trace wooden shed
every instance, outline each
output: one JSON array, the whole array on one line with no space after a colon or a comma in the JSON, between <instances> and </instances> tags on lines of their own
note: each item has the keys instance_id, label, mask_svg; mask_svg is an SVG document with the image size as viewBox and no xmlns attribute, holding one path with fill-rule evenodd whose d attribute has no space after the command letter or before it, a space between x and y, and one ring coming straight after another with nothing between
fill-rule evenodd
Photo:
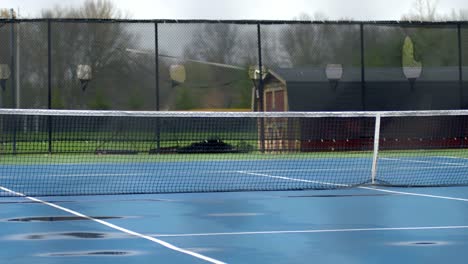
<instances>
[{"instance_id":1,"label":"wooden shed","mask_svg":"<svg viewBox=\"0 0 468 264\"><path fill-rule=\"evenodd\" d=\"M379 111L414 110L437 110L466 109L468 105L468 97L460 96L468 93L468 84L459 81L457 67L440 67L424 68L421 76L413 85L405 78L402 68L367 68L365 74L365 83L362 82L362 73L360 68L345 68L341 79L336 84L327 79L324 67L309 67L305 68L278 68L270 69L264 80L264 93L263 110L268 111ZM372 144L373 137L372 120L362 119L336 120L330 119L310 120L293 123L289 120L271 119L265 123L265 149L272 151L294 151L339 150L367 150ZM383 148L399 148L416 139L423 144L430 146L432 142L424 142L423 137L427 137L424 132L427 128L425 124L411 120L404 126L408 128L408 132L403 139L384 120L382 124L383 139L392 139L381 144ZM443 137L452 132L442 129L448 125L444 125L437 131L432 131L438 136Z\"/></svg>"}]
</instances>

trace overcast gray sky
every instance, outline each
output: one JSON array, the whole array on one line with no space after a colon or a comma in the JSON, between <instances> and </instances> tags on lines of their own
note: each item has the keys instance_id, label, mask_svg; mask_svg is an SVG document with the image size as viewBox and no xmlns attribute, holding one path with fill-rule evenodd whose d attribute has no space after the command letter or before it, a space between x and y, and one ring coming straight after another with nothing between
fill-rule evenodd
<instances>
[{"instance_id":1,"label":"overcast gray sky","mask_svg":"<svg viewBox=\"0 0 468 264\"><path fill-rule=\"evenodd\" d=\"M411 9L413 0L112 0L118 8L130 14L131 18L138 19L258 19L290 20L302 13L313 14L317 12L323 13L330 19L350 18L357 20L397 20ZM21 17L38 17L42 8L51 8L57 5L74 6L82 4L85 0L1 0L0 8L10 8L19 9ZM468 9L468 0L438 0L438 11L442 14L449 14L451 10Z\"/></svg>"}]
</instances>

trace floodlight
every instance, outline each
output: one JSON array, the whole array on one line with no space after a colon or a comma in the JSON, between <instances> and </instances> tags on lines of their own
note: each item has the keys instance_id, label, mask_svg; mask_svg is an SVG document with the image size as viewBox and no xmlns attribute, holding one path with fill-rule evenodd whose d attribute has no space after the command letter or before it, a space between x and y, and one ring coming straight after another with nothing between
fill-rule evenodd
<instances>
[{"instance_id":1,"label":"floodlight","mask_svg":"<svg viewBox=\"0 0 468 264\"><path fill-rule=\"evenodd\" d=\"M0 86L4 91L6 87L6 82L10 77L11 74L9 66L6 64L0 64Z\"/></svg>"},{"instance_id":2,"label":"floodlight","mask_svg":"<svg viewBox=\"0 0 468 264\"><path fill-rule=\"evenodd\" d=\"M259 66L250 66L248 71L249 77L250 79L255 80L260 80L260 70ZM262 71L261 69L262 76L261 78L262 80L266 78L267 73L267 69L263 66L262 67Z\"/></svg>"},{"instance_id":3,"label":"floodlight","mask_svg":"<svg viewBox=\"0 0 468 264\"><path fill-rule=\"evenodd\" d=\"M333 89L336 89L338 85L338 83L342 78L343 72L343 68L341 64L328 64L326 67L325 71L327 79L329 80L331 85Z\"/></svg>"},{"instance_id":4,"label":"floodlight","mask_svg":"<svg viewBox=\"0 0 468 264\"><path fill-rule=\"evenodd\" d=\"M405 76L408 80L413 90L415 82L418 78L420 78L422 71L422 66L404 66L403 68L403 72Z\"/></svg>"},{"instance_id":5,"label":"floodlight","mask_svg":"<svg viewBox=\"0 0 468 264\"><path fill-rule=\"evenodd\" d=\"M176 84L180 84L185 82L186 78L186 71L184 65L181 65L177 64L175 65L171 65L169 69L170 75L171 80Z\"/></svg>"},{"instance_id":6,"label":"floodlight","mask_svg":"<svg viewBox=\"0 0 468 264\"><path fill-rule=\"evenodd\" d=\"M77 68L77 77L80 81L81 83L81 87L83 91L85 90L89 82L91 81L92 77L92 67L89 65L84 65L80 64Z\"/></svg>"}]
</instances>

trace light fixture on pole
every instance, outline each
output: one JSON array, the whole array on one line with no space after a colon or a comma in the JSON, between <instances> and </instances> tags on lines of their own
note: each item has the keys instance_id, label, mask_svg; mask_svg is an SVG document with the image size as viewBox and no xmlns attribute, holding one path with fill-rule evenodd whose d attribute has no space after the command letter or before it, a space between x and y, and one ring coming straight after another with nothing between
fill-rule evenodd
<instances>
[{"instance_id":1,"label":"light fixture on pole","mask_svg":"<svg viewBox=\"0 0 468 264\"><path fill-rule=\"evenodd\" d=\"M327 79L329 80L331 87L335 90L337 89L338 83L341 79L343 74L343 68L341 64L328 64L326 67L325 71Z\"/></svg>"},{"instance_id":2,"label":"light fixture on pole","mask_svg":"<svg viewBox=\"0 0 468 264\"><path fill-rule=\"evenodd\" d=\"M6 82L10 77L11 74L9 66L5 64L0 64L0 86L4 91L6 88Z\"/></svg>"},{"instance_id":3,"label":"light fixture on pole","mask_svg":"<svg viewBox=\"0 0 468 264\"><path fill-rule=\"evenodd\" d=\"M415 54L415 49L414 44L410 37L406 36L403 44L402 51L402 64L403 72L405 76L408 80L410 84L411 89L414 90L415 81L421 76L422 68L422 62L416 61Z\"/></svg>"},{"instance_id":4,"label":"light fixture on pole","mask_svg":"<svg viewBox=\"0 0 468 264\"><path fill-rule=\"evenodd\" d=\"M422 68L421 66L407 66L402 68L405 76L408 80L412 89L414 89L415 81L421 76Z\"/></svg>"},{"instance_id":5,"label":"light fixture on pole","mask_svg":"<svg viewBox=\"0 0 468 264\"><path fill-rule=\"evenodd\" d=\"M83 65L79 64L77 68L77 76L80 81L81 85L81 89L84 91L91 80L92 78L92 67L89 65Z\"/></svg>"},{"instance_id":6,"label":"light fixture on pole","mask_svg":"<svg viewBox=\"0 0 468 264\"><path fill-rule=\"evenodd\" d=\"M249 73L249 78L253 80L260 80L260 70L258 66L250 66L248 71ZM261 78L264 79L266 78L267 72L266 68L263 66L262 65L261 74L262 74Z\"/></svg>"},{"instance_id":7,"label":"light fixture on pole","mask_svg":"<svg viewBox=\"0 0 468 264\"><path fill-rule=\"evenodd\" d=\"M173 88L185 82L186 78L186 73L185 66L180 64L170 65L169 71L171 80L171 84L172 88Z\"/></svg>"},{"instance_id":8,"label":"light fixture on pole","mask_svg":"<svg viewBox=\"0 0 468 264\"><path fill-rule=\"evenodd\" d=\"M250 79L252 80L255 90L255 102L254 107L256 107L255 111L257 111L259 102L258 101L260 98L260 94L259 87L258 83L266 78L268 72L266 68L263 65L260 72L260 68L257 64L257 66L250 66L248 70L248 74Z\"/></svg>"}]
</instances>

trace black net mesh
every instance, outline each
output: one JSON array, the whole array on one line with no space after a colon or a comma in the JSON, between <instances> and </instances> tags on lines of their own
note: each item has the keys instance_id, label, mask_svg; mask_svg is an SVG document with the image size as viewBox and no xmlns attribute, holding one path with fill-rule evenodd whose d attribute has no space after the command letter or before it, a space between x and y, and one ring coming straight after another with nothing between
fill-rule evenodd
<instances>
[{"instance_id":1,"label":"black net mesh","mask_svg":"<svg viewBox=\"0 0 468 264\"><path fill-rule=\"evenodd\" d=\"M30 195L71 195L234 191L325 189L351 187L374 183L395 186L440 186L468 184L467 171L468 112L443 112L340 113L231 113L155 112L81 112L65 111L9 110L0 112L1 146L0 186ZM379 130L376 122L378 115L382 116ZM376 151L376 134L379 139ZM375 164L372 157L378 157ZM11 195L7 192L0 195Z\"/></svg>"},{"instance_id":2,"label":"black net mesh","mask_svg":"<svg viewBox=\"0 0 468 264\"><path fill-rule=\"evenodd\" d=\"M395 186L429 186L466 185L468 181L466 174L466 148L468 144L468 116L460 116L410 116L388 117L382 118L380 134L379 161L377 179L380 184Z\"/></svg>"},{"instance_id":3,"label":"black net mesh","mask_svg":"<svg viewBox=\"0 0 468 264\"><path fill-rule=\"evenodd\" d=\"M344 114L339 111L427 110L468 108L468 28L466 23L351 22L205 21L157 21L58 19L0 20L0 65L12 73L1 81L4 87L0 92L0 108L111 110L223 110L231 113L209 114L186 112L30 112L2 110L0 114L0 185L31 195L49 195L267 190L319 189L356 186L371 182L396 186L436 186L466 184L467 112L400 113L395 115L371 112ZM372 171L377 115L382 114L379 145L378 171ZM286 113L232 113L232 111L288 112ZM258 65L264 65L263 76L259 76ZM313 112L335 111L341 114L317 113Z\"/></svg>"},{"instance_id":4,"label":"black net mesh","mask_svg":"<svg viewBox=\"0 0 468 264\"><path fill-rule=\"evenodd\" d=\"M48 108L49 103L55 109L136 110L221 110L314 111L396 110L433 110L466 108L468 100L466 89L467 63L467 26L463 23L393 23L295 22L285 23L261 21L257 23L241 21L103 21L74 19L66 20L44 20L17 20L12 24L10 20L2 20L1 63L10 66L14 76L5 82L7 87L2 95L2 106L10 108ZM264 93L258 95L259 81L249 70L261 64L265 66L263 83ZM78 73L80 67L88 67L89 79L81 78ZM460 80L460 65L464 81L464 89ZM258 39L258 25L261 39ZM458 25L461 29L459 40Z\"/></svg>"}]
</instances>

